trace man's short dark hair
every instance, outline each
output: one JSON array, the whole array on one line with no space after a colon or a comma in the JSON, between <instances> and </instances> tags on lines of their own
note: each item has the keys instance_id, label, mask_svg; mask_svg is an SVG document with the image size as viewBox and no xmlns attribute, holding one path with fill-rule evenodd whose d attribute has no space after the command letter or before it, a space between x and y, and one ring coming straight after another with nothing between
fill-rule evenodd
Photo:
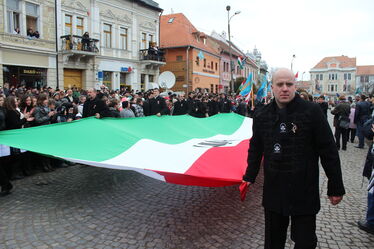
<instances>
[{"instance_id":1,"label":"man's short dark hair","mask_svg":"<svg viewBox=\"0 0 374 249\"><path fill-rule=\"evenodd\" d=\"M317 98L320 99L325 100L325 97L322 95Z\"/></svg>"}]
</instances>

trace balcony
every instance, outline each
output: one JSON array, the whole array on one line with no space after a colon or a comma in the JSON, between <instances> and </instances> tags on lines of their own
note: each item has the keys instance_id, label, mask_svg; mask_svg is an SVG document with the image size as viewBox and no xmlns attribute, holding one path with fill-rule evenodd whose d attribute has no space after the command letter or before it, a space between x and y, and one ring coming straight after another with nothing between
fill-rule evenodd
<instances>
[{"instance_id":1,"label":"balcony","mask_svg":"<svg viewBox=\"0 0 374 249\"><path fill-rule=\"evenodd\" d=\"M61 48L62 54L69 56L67 57L79 58L77 59L87 58L98 55L99 54L99 50L97 46L100 40L91 38L86 38L86 39L81 36L71 35L64 35L66 36L61 36L62 42L61 41L62 46Z\"/></svg>"},{"instance_id":2,"label":"balcony","mask_svg":"<svg viewBox=\"0 0 374 249\"><path fill-rule=\"evenodd\" d=\"M148 69L157 69L157 67L167 64L165 62L164 51L162 50L154 50L150 48L148 49L143 49L139 51L140 53L139 58L143 65Z\"/></svg>"}]
</instances>

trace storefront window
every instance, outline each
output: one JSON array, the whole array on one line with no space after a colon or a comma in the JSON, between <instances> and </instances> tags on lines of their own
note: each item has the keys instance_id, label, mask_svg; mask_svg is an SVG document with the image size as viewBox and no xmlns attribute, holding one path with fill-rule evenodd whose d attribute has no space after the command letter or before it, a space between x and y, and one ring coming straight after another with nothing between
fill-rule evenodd
<instances>
[{"instance_id":1,"label":"storefront window","mask_svg":"<svg viewBox=\"0 0 374 249\"><path fill-rule=\"evenodd\" d=\"M4 83L9 83L10 86L18 87L22 85L27 87L25 88L41 88L47 86L47 69L43 68L23 67L12 66L4 65L3 67Z\"/></svg>"},{"instance_id":2,"label":"storefront window","mask_svg":"<svg viewBox=\"0 0 374 249\"><path fill-rule=\"evenodd\" d=\"M104 72L103 79L103 84L110 89L112 89L112 72L104 71L103 74Z\"/></svg>"}]
</instances>

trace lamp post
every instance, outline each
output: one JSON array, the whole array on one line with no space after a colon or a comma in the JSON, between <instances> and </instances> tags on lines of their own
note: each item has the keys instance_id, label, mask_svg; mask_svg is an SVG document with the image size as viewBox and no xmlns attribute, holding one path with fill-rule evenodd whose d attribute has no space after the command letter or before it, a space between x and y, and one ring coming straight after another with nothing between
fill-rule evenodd
<instances>
[{"instance_id":1,"label":"lamp post","mask_svg":"<svg viewBox=\"0 0 374 249\"><path fill-rule=\"evenodd\" d=\"M230 22L232 18L236 15L240 14L241 12L239 11L235 12L230 18L230 14L231 6L227 5L229 6L226 6L226 9L228 13L228 31L229 43L229 47L230 65L230 73L231 75L230 86L232 93L234 90L234 85L233 72L234 68L233 70L232 53L231 39L230 28Z\"/></svg>"},{"instance_id":2,"label":"lamp post","mask_svg":"<svg viewBox=\"0 0 374 249\"><path fill-rule=\"evenodd\" d=\"M293 62L296 56L297 55L293 54L291 62L291 71L293 71Z\"/></svg>"}]
</instances>

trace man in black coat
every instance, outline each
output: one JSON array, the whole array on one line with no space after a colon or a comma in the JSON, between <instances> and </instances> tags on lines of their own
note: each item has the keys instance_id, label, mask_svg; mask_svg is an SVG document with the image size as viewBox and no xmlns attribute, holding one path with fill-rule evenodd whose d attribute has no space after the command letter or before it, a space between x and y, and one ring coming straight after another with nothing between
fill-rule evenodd
<instances>
[{"instance_id":1,"label":"man in black coat","mask_svg":"<svg viewBox=\"0 0 374 249\"><path fill-rule=\"evenodd\" d=\"M111 114L108 107L105 102L101 99L99 97L96 90L92 88L91 88L87 90L88 99L85 102L83 106L83 113L82 117L84 118L88 117L95 116L98 118L107 117L111 117Z\"/></svg>"},{"instance_id":2,"label":"man in black coat","mask_svg":"<svg viewBox=\"0 0 374 249\"><path fill-rule=\"evenodd\" d=\"M243 180L248 186L254 183L259 170L262 159L264 163L264 176L263 205L265 209L265 249L284 248L287 235L287 230L291 216L291 237L295 244L295 248L310 249L317 247L317 238L315 233L316 225L316 215L320 209L319 182L319 159L321 159L322 166L328 178L328 185L327 195L333 205L339 204L345 192L343 183L339 156L331 129L326 119L317 104L305 101L295 94L296 91L294 73L288 69L279 69L273 75L273 81L272 88L275 99L270 104L263 107L254 113L253 132L248 153L248 166Z\"/></svg>"},{"instance_id":3,"label":"man in black coat","mask_svg":"<svg viewBox=\"0 0 374 249\"><path fill-rule=\"evenodd\" d=\"M185 95L181 95L177 97L177 101L174 104L174 108L173 115L183 115L187 114L188 108L187 102L184 96Z\"/></svg>"},{"instance_id":4,"label":"man in black coat","mask_svg":"<svg viewBox=\"0 0 374 249\"><path fill-rule=\"evenodd\" d=\"M154 89L152 94L149 97L149 101L150 115L155 115L160 116L163 114L168 112L166 103L164 98L159 95L160 93L158 89Z\"/></svg>"},{"instance_id":5,"label":"man in black coat","mask_svg":"<svg viewBox=\"0 0 374 249\"><path fill-rule=\"evenodd\" d=\"M322 95L318 97L318 103L322 111L322 112L327 119L327 115L328 105L326 101L325 102L325 97Z\"/></svg>"},{"instance_id":6,"label":"man in black coat","mask_svg":"<svg viewBox=\"0 0 374 249\"><path fill-rule=\"evenodd\" d=\"M361 149L364 148L364 143L363 126L366 121L370 118L370 108L371 104L370 103L366 101L366 97L365 95L361 95L360 100L356 105L355 112L354 122L357 126L357 134L359 141L359 145L354 147L359 148Z\"/></svg>"},{"instance_id":7,"label":"man in black coat","mask_svg":"<svg viewBox=\"0 0 374 249\"><path fill-rule=\"evenodd\" d=\"M221 96L220 102L219 103L219 107L220 113L230 113L231 111L231 102L227 97L226 95L222 93Z\"/></svg>"}]
</instances>

